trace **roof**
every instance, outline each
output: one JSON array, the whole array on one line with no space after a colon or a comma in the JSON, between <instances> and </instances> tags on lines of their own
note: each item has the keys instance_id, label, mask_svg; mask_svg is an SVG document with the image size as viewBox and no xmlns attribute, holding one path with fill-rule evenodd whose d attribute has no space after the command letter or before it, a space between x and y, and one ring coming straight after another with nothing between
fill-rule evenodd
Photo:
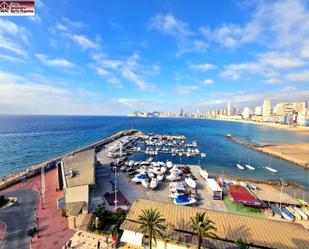
<instances>
[{"instance_id":1,"label":"roof","mask_svg":"<svg viewBox=\"0 0 309 249\"><path fill-rule=\"evenodd\" d=\"M298 202L295 201L294 198L289 195L285 193L282 193L281 199L280 196L280 192L274 191L255 190L251 190L251 191L257 198L258 199L263 201L267 203L280 203L292 205L298 205Z\"/></svg>"},{"instance_id":2,"label":"roof","mask_svg":"<svg viewBox=\"0 0 309 249\"><path fill-rule=\"evenodd\" d=\"M64 171L67 187L71 187L85 185L90 185L95 184L95 151L96 150L92 149L90 150L86 150L81 152L75 153L71 155L63 157L63 159L62 159ZM74 170L73 171L73 177L70 176L70 169Z\"/></svg>"},{"instance_id":3,"label":"roof","mask_svg":"<svg viewBox=\"0 0 309 249\"><path fill-rule=\"evenodd\" d=\"M158 210L166 220L167 226L166 234L168 238L177 241L185 240L186 237L179 232L178 231L192 232L191 221L191 217L194 217L197 212L202 212L206 211L208 217L214 222L217 229L216 233L219 239L230 241L236 241L240 238L245 238L247 242L259 246L278 248L302 248L307 249L309 244L309 232L305 230L302 225L293 223L271 220L263 218L258 218L210 210L194 207L177 206L173 204L140 199L134 202L125 220L121 226L121 229L138 232L139 228L139 224L136 222L141 211L141 210L153 208ZM216 247L220 249L225 247Z\"/></svg>"}]
</instances>

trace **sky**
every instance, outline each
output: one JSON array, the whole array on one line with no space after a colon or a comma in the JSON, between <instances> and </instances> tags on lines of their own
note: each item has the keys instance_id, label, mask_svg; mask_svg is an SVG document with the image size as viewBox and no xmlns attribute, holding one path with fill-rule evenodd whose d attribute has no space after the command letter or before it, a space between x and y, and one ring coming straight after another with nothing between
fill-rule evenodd
<instances>
[{"instance_id":1,"label":"sky","mask_svg":"<svg viewBox=\"0 0 309 249\"><path fill-rule=\"evenodd\" d=\"M119 115L125 115L134 111L163 111L178 112L182 108L187 112L197 111L204 112L225 107L228 99L241 108L247 106L252 108L262 104L264 98L271 97L272 104L284 102L306 101L309 97L309 2L300 0L258 1L223 0L219 1L205 0L140 0L84 1L35 0L36 12L34 17L0 17L0 114Z\"/></svg>"}]
</instances>

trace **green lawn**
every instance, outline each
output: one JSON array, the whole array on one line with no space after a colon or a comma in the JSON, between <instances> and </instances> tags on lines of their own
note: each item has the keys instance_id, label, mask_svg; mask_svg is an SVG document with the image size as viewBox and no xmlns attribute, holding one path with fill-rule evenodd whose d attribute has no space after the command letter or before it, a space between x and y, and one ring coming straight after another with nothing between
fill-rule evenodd
<instances>
[{"instance_id":1,"label":"green lawn","mask_svg":"<svg viewBox=\"0 0 309 249\"><path fill-rule=\"evenodd\" d=\"M225 198L224 201L226 207L229 213L240 214L253 217L265 218L266 217L265 215L260 209L251 207L247 207L242 205L238 205L228 198Z\"/></svg>"}]
</instances>

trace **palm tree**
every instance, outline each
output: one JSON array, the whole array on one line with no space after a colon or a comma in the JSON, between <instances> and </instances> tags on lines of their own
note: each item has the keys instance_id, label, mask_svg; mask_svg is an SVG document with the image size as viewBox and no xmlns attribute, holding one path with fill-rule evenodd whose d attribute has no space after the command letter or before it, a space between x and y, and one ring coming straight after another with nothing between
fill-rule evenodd
<instances>
[{"instance_id":1,"label":"palm tree","mask_svg":"<svg viewBox=\"0 0 309 249\"><path fill-rule=\"evenodd\" d=\"M158 236L163 237L164 230L166 229L166 226L164 225L166 221L159 212L158 212L156 208L155 210L151 208L149 209L142 210L142 214L138 216L138 223L140 224L139 231L143 233L145 235L149 236L149 248L152 249L152 239L156 239Z\"/></svg>"},{"instance_id":2,"label":"palm tree","mask_svg":"<svg viewBox=\"0 0 309 249\"><path fill-rule=\"evenodd\" d=\"M194 233L198 238L198 248L200 249L202 244L203 238L215 238L217 237L215 233L213 232L217 230L214 225L214 222L207 218L209 217L206 216L206 212L200 213L202 212L197 212L195 216L196 217L191 217L192 225L192 226Z\"/></svg>"},{"instance_id":3,"label":"palm tree","mask_svg":"<svg viewBox=\"0 0 309 249\"><path fill-rule=\"evenodd\" d=\"M251 246L247 244L246 240L245 240L241 238L240 238L236 241L236 245L237 245L239 249L249 249L250 247Z\"/></svg>"}]
</instances>

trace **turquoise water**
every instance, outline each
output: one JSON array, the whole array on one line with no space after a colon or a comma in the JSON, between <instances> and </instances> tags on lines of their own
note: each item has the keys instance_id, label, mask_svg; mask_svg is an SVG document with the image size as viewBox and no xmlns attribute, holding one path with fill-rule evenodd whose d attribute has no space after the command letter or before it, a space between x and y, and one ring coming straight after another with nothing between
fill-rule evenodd
<instances>
[{"instance_id":1,"label":"turquoise water","mask_svg":"<svg viewBox=\"0 0 309 249\"><path fill-rule=\"evenodd\" d=\"M279 171L278 175L271 173L263 168L269 164L270 157L244 147L223 137L226 133L230 133L249 142L260 144L270 143L272 144L309 142L309 137L297 133L256 125L242 123L211 120L189 119L169 119L147 118L115 117L59 116L0 116L0 177L22 170L32 165L65 153L98 140L120 130L132 128L138 129L144 132L174 134L184 134L189 141L197 140L200 151L207 153L207 158L199 161L199 158L189 159L182 157L182 163L199 164L207 168L208 172L219 174L223 173L227 176L260 179L285 179L293 181L309 189L309 171L279 159L272 158L272 166ZM238 170L235 165L239 160L241 164L249 163L256 167L256 171ZM180 158L165 155L157 159L171 159L176 163L180 162Z\"/></svg>"}]
</instances>

